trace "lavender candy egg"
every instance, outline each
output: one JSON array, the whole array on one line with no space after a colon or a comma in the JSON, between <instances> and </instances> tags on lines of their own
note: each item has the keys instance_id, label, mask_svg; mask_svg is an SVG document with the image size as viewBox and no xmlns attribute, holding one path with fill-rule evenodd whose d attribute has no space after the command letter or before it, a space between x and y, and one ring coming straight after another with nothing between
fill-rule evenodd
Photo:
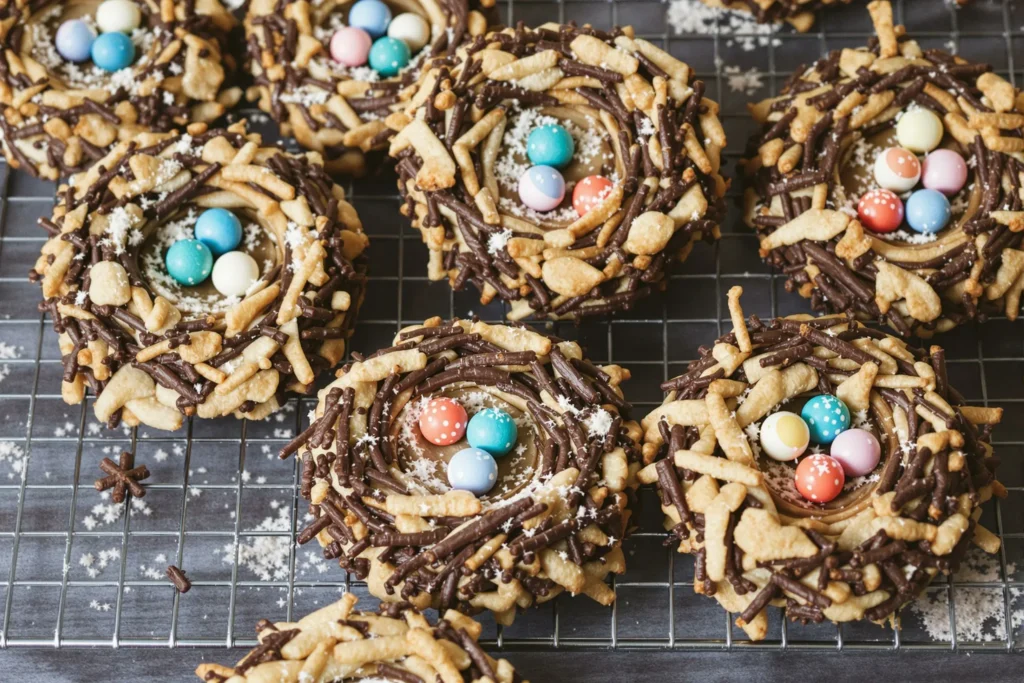
<instances>
[{"instance_id":1,"label":"lavender candy egg","mask_svg":"<svg viewBox=\"0 0 1024 683\"><path fill-rule=\"evenodd\" d=\"M846 475L851 477L864 476L871 473L877 466L880 460L881 448L878 440L871 432L861 429L849 429L836 436L830 447L830 455L840 463Z\"/></svg>"},{"instance_id":2,"label":"lavender candy egg","mask_svg":"<svg viewBox=\"0 0 1024 683\"><path fill-rule=\"evenodd\" d=\"M487 452L478 448L466 448L456 453L448 463L447 476L452 489L469 491L477 496L482 496L491 490L497 481L498 468L495 459Z\"/></svg>"},{"instance_id":3,"label":"lavender candy egg","mask_svg":"<svg viewBox=\"0 0 1024 683\"><path fill-rule=\"evenodd\" d=\"M518 187L519 196L524 205L531 209L542 212L550 211L558 207L565 198L565 182L560 172L551 166L539 165L530 168L521 176Z\"/></svg>"},{"instance_id":4,"label":"lavender candy egg","mask_svg":"<svg viewBox=\"0 0 1024 683\"><path fill-rule=\"evenodd\" d=\"M961 155L950 149L938 149L927 155L923 161L921 179L923 186L927 189L938 191L947 196L956 195L966 184L968 173L967 165Z\"/></svg>"}]
</instances>

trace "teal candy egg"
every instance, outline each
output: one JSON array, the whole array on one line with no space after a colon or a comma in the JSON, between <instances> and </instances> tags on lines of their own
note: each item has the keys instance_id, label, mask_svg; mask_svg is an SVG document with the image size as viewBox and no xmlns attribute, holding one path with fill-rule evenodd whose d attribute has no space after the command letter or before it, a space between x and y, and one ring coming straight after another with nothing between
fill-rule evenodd
<instances>
[{"instance_id":1,"label":"teal candy egg","mask_svg":"<svg viewBox=\"0 0 1024 683\"><path fill-rule=\"evenodd\" d=\"M92 61L103 70L110 72L118 71L131 65L135 57L135 47L132 41L126 34L119 32L115 33L105 33L99 36L92 44L90 50Z\"/></svg>"},{"instance_id":2,"label":"teal candy egg","mask_svg":"<svg viewBox=\"0 0 1024 683\"><path fill-rule=\"evenodd\" d=\"M831 444L837 435L851 427L850 411L844 402L835 396L829 395L819 395L810 399L803 407L801 411L801 417L807 424L810 434L810 440L815 443L824 445Z\"/></svg>"},{"instance_id":3,"label":"teal candy egg","mask_svg":"<svg viewBox=\"0 0 1024 683\"><path fill-rule=\"evenodd\" d=\"M544 165L558 168L562 168L569 164L572 159L575 149L573 137L563 126L556 124L550 124L535 128L528 136L527 145L527 155L533 165Z\"/></svg>"},{"instance_id":4,"label":"teal candy egg","mask_svg":"<svg viewBox=\"0 0 1024 683\"><path fill-rule=\"evenodd\" d=\"M168 250L165 257L165 263L168 273L179 283L186 286L194 286L200 284L208 278L213 268L213 257L211 251L204 243L194 239L185 239L175 242Z\"/></svg>"},{"instance_id":5,"label":"teal candy egg","mask_svg":"<svg viewBox=\"0 0 1024 683\"><path fill-rule=\"evenodd\" d=\"M507 412L494 408L487 408L477 413L470 419L466 432L466 438L472 447L484 450L495 457L501 457L509 453L516 444L517 436L517 427L515 422Z\"/></svg>"},{"instance_id":6,"label":"teal candy egg","mask_svg":"<svg viewBox=\"0 0 1024 683\"><path fill-rule=\"evenodd\" d=\"M241 242L243 231L241 222L237 216L229 210L220 207L208 209L201 214L195 225L195 235L197 239L207 245L214 254L218 256L234 250Z\"/></svg>"},{"instance_id":7,"label":"teal candy egg","mask_svg":"<svg viewBox=\"0 0 1024 683\"><path fill-rule=\"evenodd\" d=\"M496 484L498 469L497 464L492 456L485 451L478 448L466 448L456 453L448 463L447 474L450 485L457 490L467 490L478 496L485 494Z\"/></svg>"},{"instance_id":8,"label":"teal candy egg","mask_svg":"<svg viewBox=\"0 0 1024 683\"><path fill-rule=\"evenodd\" d=\"M369 51L369 65L382 76L389 77L397 75L401 69L408 65L411 58L410 49L404 41L389 37L383 37L376 40Z\"/></svg>"}]
</instances>

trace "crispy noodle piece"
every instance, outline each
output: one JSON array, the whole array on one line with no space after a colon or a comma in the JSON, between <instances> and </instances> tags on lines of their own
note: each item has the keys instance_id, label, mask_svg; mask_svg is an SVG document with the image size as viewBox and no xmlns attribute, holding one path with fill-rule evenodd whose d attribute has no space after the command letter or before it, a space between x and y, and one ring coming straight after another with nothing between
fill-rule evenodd
<instances>
[{"instance_id":1,"label":"crispy noodle piece","mask_svg":"<svg viewBox=\"0 0 1024 683\"><path fill-rule=\"evenodd\" d=\"M767 606L783 607L791 620L844 622L864 619L882 623L920 594L935 576L954 573L972 543L992 553L999 549L999 539L978 524L982 503L1007 491L996 479L990 431L1002 418L1002 409L969 406L947 380L945 353L938 345L924 350L866 327L848 315L815 318L804 314L762 322L755 315L744 321L737 286L730 291L729 308L738 328L716 341L715 348L747 338L752 346L742 362L725 367L706 346L684 374L664 382L665 402L642 420L644 462L654 461L637 474L641 483L657 483L666 527L680 551L696 555L695 591L715 597L754 641L767 637ZM821 505L803 499L793 485L795 467L760 454L760 421L778 409L797 411L804 400L820 393L835 394L850 406L856 427L873 432L882 444L882 458L874 473L849 479L837 499ZM742 434L742 445L724 436Z\"/></svg>"},{"instance_id":2,"label":"crispy noodle piece","mask_svg":"<svg viewBox=\"0 0 1024 683\"><path fill-rule=\"evenodd\" d=\"M42 310L48 311L57 332L63 366L62 396L70 405L83 401L87 386L95 395L96 419L114 426L121 421L174 431L186 416L213 418L228 415L260 419L282 406L286 392L311 393L316 376L341 362L365 291L367 238L354 208L326 173L316 152L298 156L263 146L259 134L248 133L244 120L225 129L209 129L205 123L192 123L184 133L144 133L116 145L103 159L59 188L52 218L39 220L50 236L29 277L43 288ZM262 274L241 297L224 297L209 283L183 288L165 272L164 251L175 241L190 237L198 214L212 206L232 210L244 224L244 244L239 247L262 261Z\"/></svg>"}]
</instances>

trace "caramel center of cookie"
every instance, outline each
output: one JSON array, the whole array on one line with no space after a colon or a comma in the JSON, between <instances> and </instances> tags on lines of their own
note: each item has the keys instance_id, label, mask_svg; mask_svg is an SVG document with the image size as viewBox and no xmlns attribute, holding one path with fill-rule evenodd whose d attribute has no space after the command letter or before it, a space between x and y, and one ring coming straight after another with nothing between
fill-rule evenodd
<instances>
[{"instance_id":1,"label":"caramel center of cookie","mask_svg":"<svg viewBox=\"0 0 1024 683\"><path fill-rule=\"evenodd\" d=\"M465 439L448 446L435 445L425 438L418 425L419 415L430 400L438 398L450 398L464 406L470 418L485 408L496 408L509 414L516 423L518 430L517 443L507 455L496 458L498 468L497 483L481 500L498 500L510 498L525 488L536 476L540 460L537 428L530 415L478 386L450 386L433 394L415 399L404 406L392 422L389 430L397 449L398 466L405 475L405 482L419 486L431 493L442 493L451 489L446 473L448 463L455 454L470 446Z\"/></svg>"},{"instance_id":2,"label":"caramel center of cookie","mask_svg":"<svg viewBox=\"0 0 1024 683\"><path fill-rule=\"evenodd\" d=\"M239 298L225 296L218 292L211 277L194 286L182 285L170 276L165 265L165 256L169 247L177 241L193 238L193 227L203 210L189 206L162 223L148 225L140 231L142 236L141 247L137 256L141 273L151 291L167 299L183 312L198 315L223 313L238 303ZM269 225L256 212L249 210L235 210L236 215L241 219L243 227L243 237L238 249L252 256L260 268L261 279L265 279L284 258Z\"/></svg>"},{"instance_id":3,"label":"caramel center of cookie","mask_svg":"<svg viewBox=\"0 0 1024 683\"><path fill-rule=\"evenodd\" d=\"M499 187L499 208L502 213L525 220L538 227L547 230L563 229L580 218L572 204L572 193L576 183L589 176L602 175L615 182L619 180L615 173L615 158L610 139L602 133L604 127L598 119L569 107L542 107L522 110L511 117L502 140L502 149L497 158L494 171ZM571 162L560 170L565 182L565 198L560 206L551 211L539 212L524 205L519 196L518 189L519 180L532 165L527 155L527 138L534 128L552 124L564 126L574 138L575 150Z\"/></svg>"}]
</instances>

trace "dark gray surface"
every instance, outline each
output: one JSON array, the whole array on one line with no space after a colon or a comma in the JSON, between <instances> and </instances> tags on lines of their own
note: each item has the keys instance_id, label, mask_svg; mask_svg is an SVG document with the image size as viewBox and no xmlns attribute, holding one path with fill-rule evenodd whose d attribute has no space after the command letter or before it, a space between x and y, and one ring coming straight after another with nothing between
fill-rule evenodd
<instances>
[{"instance_id":1,"label":"dark gray surface","mask_svg":"<svg viewBox=\"0 0 1024 683\"><path fill-rule=\"evenodd\" d=\"M2 222L0 249L0 342L23 348L19 359L0 360L11 372L0 384L0 441L11 441L30 455L27 479L8 478L9 466L0 462L0 649L0 681L187 680L198 661L234 662L245 651L225 644L250 645L257 618L290 619L334 599L343 588L366 593L331 564L318 571L315 547L288 553L285 574L269 582L221 557L225 545L278 538L288 548L293 531L260 528L275 500L301 520L293 464L266 457L261 447L277 450L286 438L275 429L301 430L309 404L294 405L282 422L240 423L230 419L192 423L178 434L90 432L91 409L64 406L59 397L60 366L55 337L35 307L40 292L24 278L43 241L34 219L51 207L52 186L12 174L0 163ZM612 610L566 596L519 617L513 627L501 630L485 620L485 637L493 649L502 645L525 674L534 680L771 680L799 675L814 680L863 680L871 676L900 680L1021 680L1021 659L1010 654L1024 639L1019 622L1000 635L990 626L986 642L933 638L914 615L905 612L898 630L867 625L805 627L783 624L774 611L768 640L751 647L714 601L692 594L692 561L662 548L657 500L645 491L639 533L626 543L629 571L614 584L619 599ZM679 373L698 345L711 341L728 325L723 293L735 283L745 286L744 307L763 317L807 311L806 302L788 294L757 258L756 240L732 212L718 247L699 246L663 295L618 318L552 326L552 332L583 342L594 361L621 363L634 374L626 389L639 417L660 401L659 381ZM770 95L792 70L830 48L863 44L871 30L862 1L828 12L809 35L781 31L777 44L747 52L733 36L669 36L663 3L656 0L513 0L504 15L533 24L549 20L589 22L601 28L624 22L693 65L721 106L730 142L726 170L729 176L752 128L744 103ZM1003 608L1002 623L1023 603L1010 593L1024 588L1024 405L1020 382L1024 364L1024 323L996 319L981 327L965 327L941 338L949 354L951 379L970 400L1004 407L1006 418L994 435L1010 497L988 510L983 522L1005 539L992 579L938 583L930 594L955 603L949 617L963 621L968 596L986 595ZM426 283L426 251L398 214L393 177L385 172L351 186L350 195L372 239L372 284L352 348L366 352L388 343L396 328L436 314L502 318L501 306L480 307L472 291L452 295L444 283ZM897 14L925 46L956 46L964 56L989 61L1011 79L1024 53L1024 3L982 0L956 13L941 0L898 1ZM145 502L152 512L127 509L116 522L88 530L86 521L99 499L91 486L105 451L131 447L153 472ZM162 570L170 561L185 568L195 586L180 598L150 569ZM760 70L764 86L745 93L731 90L725 67ZM83 554L115 549L121 555L94 577L78 562ZM273 124L258 122L256 128L274 140Z\"/></svg>"}]
</instances>

